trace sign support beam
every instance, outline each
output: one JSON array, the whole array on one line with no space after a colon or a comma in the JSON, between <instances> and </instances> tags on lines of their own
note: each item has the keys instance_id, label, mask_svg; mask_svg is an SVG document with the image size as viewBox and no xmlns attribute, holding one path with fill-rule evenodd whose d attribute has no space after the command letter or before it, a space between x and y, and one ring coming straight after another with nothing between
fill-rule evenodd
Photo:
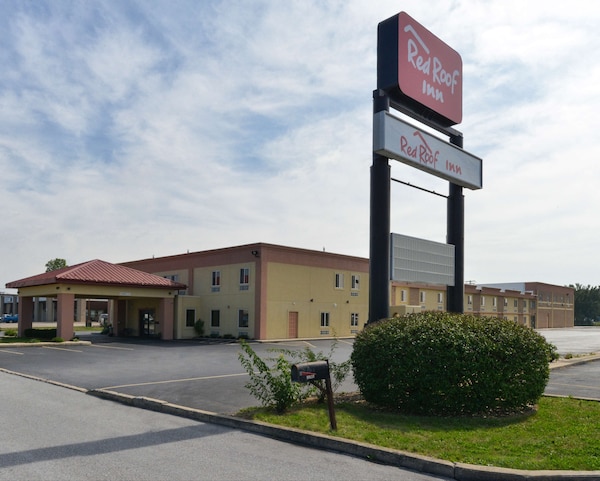
<instances>
[{"instance_id":1,"label":"sign support beam","mask_svg":"<svg viewBox=\"0 0 600 481\"><path fill-rule=\"evenodd\" d=\"M372 323L389 317L390 293L390 221L391 209L390 205L391 193L391 169L387 157L373 153L373 163L371 167L370 192L370 244L369 311L368 323ZM374 90L373 95L373 112L389 111L389 97L383 90Z\"/></svg>"},{"instance_id":2,"label":"sign support beam","mask_svg":"<svg viewBox=\"0 0 600 481\"><path fill-rule=\"evenodd\" d=\"M448 312L459 313L464 313L464 208L464 202L463 187L450 182L449 187L449 194L447 202L447 243L455 246L455 259L454 286L448 286L447 291L447 308ZM458 147L463 148L463 139L462 135L450 136L450 143Z\"/></svg>"}]
</instances>

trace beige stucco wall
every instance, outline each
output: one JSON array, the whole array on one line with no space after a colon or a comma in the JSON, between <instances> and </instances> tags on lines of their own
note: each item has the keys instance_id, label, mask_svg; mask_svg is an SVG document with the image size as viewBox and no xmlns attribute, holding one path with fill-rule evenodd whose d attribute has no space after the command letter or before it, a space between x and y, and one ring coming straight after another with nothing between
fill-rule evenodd
<instances>
[{"instance_id":1,"label":"beige stucco wall","mask_svg":"<svg viewBox=\"0 0 600 481\"><path fill-rule=\"evenodd\" d=\"M222 336L229 335L237 337L245 333L248 337L253 338L255 330L256 284L256 267L254 262L204 267L194 269L194 294L200 298L197 315L205 321L205 332L208 336L212 333ZM238 323L239 317L239 310L247 310L249 315L247 327L239 327ZM240 285L240 271L243 267L249 269L249 285ZM220 271L221 283L218 290L213 290L212 281L212 271ZM211 326L211 313L214 309L220 311L220 325L216 327ZM185 311L182 312L179 318L183 317L183 323L185 323Z\"/></svg>"},{"instance_id":2,"label":"beige stucco wall","mask_svg":"<svg viewBox=\"0 0 600 481\"><path fill-rule=\"evenodd\" d=\"M368 274L338 269L314 267L272 262L267 267L267 324L266 339L281 339L290 337L288 318L290 312L298 312L298 338L312 338L336 336L343 337L354 335L367 322L368 308ZM321 312L329 312L329 327L321 327ZM335 274L344 275L343 287L335 288ZM352 290L351 279L353 274L359 277L358 288ZM351 313L358 313L358 327L351 326Z\"/></svg>"}]
</instances>

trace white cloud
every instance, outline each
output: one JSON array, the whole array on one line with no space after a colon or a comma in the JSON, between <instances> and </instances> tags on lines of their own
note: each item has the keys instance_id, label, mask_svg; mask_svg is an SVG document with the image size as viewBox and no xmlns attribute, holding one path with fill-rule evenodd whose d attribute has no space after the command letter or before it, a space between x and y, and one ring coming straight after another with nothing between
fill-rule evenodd
<instances>
[{"instance_id":1,"label":"white cloud","mask_svg":"<svg viewBox=\"0 0 600 481\"><path fill-rule=\"evenodd\" d=\"M108 0L91 4L40 1L34 5L13 3L0 21L3 69L0 79L0 166L4 186L0 284L40 272L50 258L63 257L71 264L94 258L121 261L261 241L367 256L369 231L369 169L371 162L371 94L376 82L376 24L403 9L463 55L464 69L464 121L465 149L484 158L484 189L466 192L466 278L482 281L536 280L545 282L599 284L593 242L600 229L594 207L599 204L596 121L599 100L600 68L593 53L600 47L600 6L581 0L555 10L542 1L470 0L425 2L353 1L151 2L126 3ZM391 224L394 232L445 241L446 200L393 182ZM392 176L446 195L448 183L392 161Z\"/></svg>"}]
</instances>

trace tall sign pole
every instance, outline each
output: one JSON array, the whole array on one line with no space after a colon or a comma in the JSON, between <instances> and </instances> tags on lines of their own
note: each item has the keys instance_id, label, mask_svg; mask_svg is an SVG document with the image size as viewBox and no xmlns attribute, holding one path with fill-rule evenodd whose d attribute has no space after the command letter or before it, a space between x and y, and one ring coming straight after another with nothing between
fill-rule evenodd
<instances>
[{"instance_id":1,"label":"tall sign pole","mask_svg":"<svg viewBox=\"0 0 600 481\"><path fill-rule=\"evenodd\" d=\"M374 152L371 170L370 197L370 265L369 288L369 323L389 317L390 289L389 281L390 277L390 213L391 169L387 157ZM375 90L373 94L373 106L374 114L389 111L389 99L386 93L380 90Z\"/></svg>"},{"instance_id":2,"label":"tall sign pole","mask_svg":"<svg viewBox=\"0 0 600 481\"><path fill-rule=\"evenodd\" d=\"M464 202L463 187L450 182L449 187L449 194L447 202L447 243L455 246L455 257L454 286L447 286L447 311L457 313L464 313L464 208ZM450 136L450 143L462 149L463 145L463 136Z\"/></svg>"},{"instance_id":3,"label":"tall sign pole","mask_svg":"<svg viewBox=\"0 0 600 481\"><path fill-rule=\"evenodd\" d=\"M462 150L463 135L451 126L462 122L462 60L460 55L404 12L386 19L378 25L377 68L377 89L374 94L373 149L373 164L371 168L370 221L370 274L369 323L389 317L391 269L390 244L390 190L391 170L388 160L391 158L450 181L447 209L447 244L454 245L454 281L447 289L447 311L464 312L464 203L463 188L482 189L482 160ZM390 107L448 136L450 142L444 142L390 114Z\"/></svg>"}]
</instances>

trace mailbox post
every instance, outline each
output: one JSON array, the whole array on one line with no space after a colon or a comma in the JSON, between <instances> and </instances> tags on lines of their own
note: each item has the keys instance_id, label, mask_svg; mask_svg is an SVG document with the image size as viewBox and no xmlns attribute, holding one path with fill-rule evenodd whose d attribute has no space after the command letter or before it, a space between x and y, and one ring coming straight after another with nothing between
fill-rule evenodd
<instances>
[{"instance_id":1,"label":"mailbox post","mask_svg":"<svg viewBox=\"0 0 600 481\"><path fill-rule=\"evenodd\" d=\"M335 414L332 387L328 360L296 364L291 366L291 378L293 382L304 383L310 383L317 387L322 393L326 394L328 405L330 424L331 430L337 430L337 424ZM320 384L315 381L325 380L325 388Z\"/></svg>"}]
</instances>

